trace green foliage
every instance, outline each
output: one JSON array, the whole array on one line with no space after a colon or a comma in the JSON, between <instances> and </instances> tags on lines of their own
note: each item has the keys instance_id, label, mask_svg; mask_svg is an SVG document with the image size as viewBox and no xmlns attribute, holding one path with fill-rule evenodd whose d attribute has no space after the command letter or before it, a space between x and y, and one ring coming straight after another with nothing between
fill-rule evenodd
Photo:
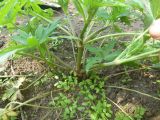
<instances>
[{"instance_id":1,"label":"green foliage","mask_svg":"<svg viewBox=\"0 0 160 120\"><path fill-rule=\"evenodd\" d=\"M154 18L159 18L160 16L160 10L159 6L160 2L159 0L149 0L150 2L152 11Z\"/></svg>"},{"instance_id":2,"label":"green foliage","mask_svg":"<svg viewBox=\"0 0 160 120\"><path fill-rule=\"evenodd\" d=\"M150 57L157 56L160 51L160 47L157 43L155 47L151 46L152 41L147 41L144 37L148 30L136 33L122 32L122 30L118 28L120 22L129 25L133 22L131 19L136 19L141 15L146 28L150 25L155 18L159 17L159 1L155 0L146 1L132 0L65 0L58 0L58 1L67 17L63 17L65 19L52 20L51 16L53 15L52 10L42 10L39 6L39 0L5 0L0 3L0 26L12 25L16 32L13 33L12 40L12 44L8 47L0 50L0 62L3 63L11 56L16 53L27 55L35 59L43 61L50 66L53 70L57 71L57 69L53 69L56 65L58 69L62 68L68 72L73 71L76 75L76 77L72 75L64 76L62 78L63 80L56 83L57 90L60 90L50 103L50 105L61 111L61 119L76 119L76 116L80 116L80 118L84 119L88 118L94 120L110 120L112 115L111 106L106 99L106 96L104 88L104 80L94 75L92 70L100 69L104 67L114 66ZM60 43L59 40L71 40L73 54L76 65L69 66L70 61L66 63L60 58L72 57L70 56L56 56L59 52L50 50L50 45L54 46ZM15 101L20 94L19 88L22 83L20 81L17 83L11 82L11 85L6 86L5 93L2 98L2 100L11 100ZM68 8L69 2L72 2L76 9L79 15L81 15L83 20L83 25L81 30L77 34L72 21ZM16 17L20 15L26 15L30 19L26 25L15 25ZM138 107L135 111L134 115L130 115L133 119L138 120L142 119L145 111L143 107ZM119 36L130 35L131 41L123 41L126 45L123 51L118 48L119 42ZM0 109L0 117L16 117L16 112L6 109ZM117 112L115 120L127 120L131 119L123 113ZM98 20L103 20L103 27L98 30L92 28ZM34 85L40 85L47 81L47 77L45 77L39 81ZM97 46L100 40L106 40L105 44L100 47ZM100 34L109 27L111 28L104 35ZM38 50L38 54L34 55ZM8 114L4 113L8 110ZM14 115L9 115L10 112ZM62 23L58 21L63 21L63 25ZM114 31L116 27L117 31ZM118 30L121 33L117 33ZM66 18L67 18L67 25L66 22Z\"/></svg>"},{"instance_id":3,"label":"green foliage","mask_svg":"<svg viewBox=\"0 0 160 120\"><path fill-rule=\"evenodd\" d=\"M69 0L58 0L59 6L60 4L62 8L65 13L68 14L68 8Z\"/></svg>"},{"instance_id":4,"label":"green foliage","mask_svg":"<svg viewBox=\"0 0 160 120\"><path fill-rule=\"evenodd\" d=\"M47 18L52 15L52 12L48 10L43 10L37 5L40 3L39 0L4 0L4 1L0 3L0 17L1 15L0 21L0 25L3 25L14 24L16 20L16 18L19 14L20 13L29 14L34 15L36 13L46 17ZM23 8L26 11L24 12L23 13Z\"/></svg>"},{"instance_id":5,"label":"green foliage","mask_svg":"<svg viewBox=\"0 0 160 120\"><path fill-rule=\"evenodd\" d=\"M115 44L116 46L116 41L114 40L110 40L108 43L101 47L94 47L88 46L86 47L91 54L94 54L94 57L89 57L87 60L86 71L89 71L90 68L93 67L94 64L99 63L105 61L110 62L114 60L121 52L120 50L114 50Z\"/></svg>"},{"instance_id":6,"label":"green foliage","mask_svg":"<svg viewBox=\"0 0 160 120\"><path fill-rule=\"evenodd\" d=\"M153 14L154 14L151 7L151 3L150 0L144 0L140 2L142 3L144 7L143 8L143 14L144 16L143 20L145 28L148 28L153 21L155 19Z\"/></svg>"},{"instance_id":7,"label":"green foliage","mask_svg":"<svg viewBox=\"0 0 160 120\"><path fill-rule=\"evenodd\" d=\"M139 14L139 13L135 11L133 14L133 10L137 10L137 9L142 12L143 12L144 8L144 6L141 1L137 0L126 0L128 1L122 0L118 0L118 1L114 3L112 7L103 7L99 8L98 13L97 11L97 16L99 19L105 21L103 22L108 22L108 21L114 24L115 24L115 22L119 21L124 23L128 25L130 25L132 23L132 19L135 19ZM126 3L128 5L123 5ZM119 7L118 5L119 2ZM114 5L115 4L117 5Z\"/></svg>"},{"instance_id":8,"label":"green foliage","mask_svg":"<svg viewBox=\"0 0 160 120\"><path fill-rule=\"evenodd\" d=\"M134 118L137 120L142 120L144 115L146 111L146 109L140 106L138 106L135 111Z\"/></svg>"},{"instance_id":9,"label":"green foliage","mask_svg":"<svg viewBox=\"0 0 160 120\"><path fill-rule=\"evenodd\" d=\"M94 64L105 62L109 63L109 65L115 65L113 60L118 60L119 64L142 58L144 57L136 57L142 52L146 42L141 39L145 33L143 33L136 39L129 43L130 45L120 54L120 50L113 51L114 44L118 42L116 41L118 40L109 42L108 45L103 46L102 48L98 48L93 51L92 50L87 48L86 46L92 46L90 41L95 39L102 40L97 37L101 32L105 30L106 26L100 30L95 32L91 33L92 25L91 27L91 22L96 18L98 14L103 18L107 13L106 21L109 21L114 28L116 26L115 22L119 20L128 24L131 22L130 17L130 12L134 10L138 10L141 12L145 12L144 3L136 0L132 1L118 0L119 1L97 0L96 1L90 0L72 0L72 1L76 8L79 14L81 14L84 20L84 25L78 36L73 35L72 37L77 39L74 42L78 51L75 55L76 55L76 69L77 73L81 72L84 67L87 72L91 69L90 68L94 66ZM31 48L37 49L40 53L40 57L46 62L52 63L51 58L48 62L48 58L55 57L49 50L47 46L48 41L55 38L48 39L52 34L58 26L64 33L63 34L67 33L66 38L71 38L72 33L70 33L70 29L72 32L75 31L72 26L73 26L70 20L70 17L67 17L69 21L69 26L71 27L68 32L66 29L58 25L59 24L58 20L52 21L48 19L50 14L46 11L43 11L38 5L40 1L27 1L19 2L12 0L12 2L7 5L13 5L13 3L17 4L20 8L17 10L16 8L16 15L11 15L11 17L15 19L18 13L22 13L26 15L30 15L34 16L24 28L20 27L19 34L13 35L13 40L20 44L25 45L26 48L18 49L16 45L9 51L5 50L3 51L10 52L10 55L25 49L29 48L29 51ZM69 16L68 9L69 0L59 0L58 2L61 6L67 16ZM95 56L90 58L86 61L82 62L82 59L86 60L83 55L86 48L91 54L95 54ZM43 24L34 25L38 21L37 17L39 17L50 23L46 28ZM2 6L1 12L4 8L7 14L10 10L9 7L5 6L3 1ZM64 65L67 66L63 61L56 56L57 60ZM56 39L62 36L58 36ZM105 36L101 37L105 39ZM130 57L134 57L131 60ZM2 58L4 56L1 54ZM90 31L86 31L90 29ZM143 56L146 57L146 55ZM23 5L23 10L22 8ZM11 22L6 22L9 23ZM47 57L46 55L47 52Z\"/></svg>"},{"instance_id":10,"label":"green foliage","mask_svg":"<svg viewBox=\"0 0 160 120\"><path fill-rule=\"evenodd\" d=\"M46 27L45 27L41 24L39 25L33 34L32 33L28 33L24 31L20 30L19 31L19 35L17 35L13 36L13 40L17 42L18 43L25 45L34 45L41 44L45 43L48 39L48 38L53 32L57 27L57 26L59 22L59 20L55 20L57 21L54 21Z\"/></svg>"},{"instance_id":11,"label":"green foliage","mask_svg":"<svg viewBox=\"0 0 160 120\"><path fill-rule=\"evenodd\" d=\"M124 23L130 24L130 19L129 21L130 17L129 19L130 15L129 16L130 12L130 9L128 7L124 6L114 6L116 7L112 7L111 11L107 13L108 12L106 12L107 16L108 16L106 20L108 20L114 23L115 22L120 20L122 22L126 22ZM103 10L105 8L102 8L102 12ZM106 10L104 11L109 11L110 10Z\"/></svg>"},{"instance_id":12,"label":"green foliage","mask_svg":"<svg viewBox=\"0 0 160 120\"><path fill-rule=\"evenodd\" d=\"M14 111L7 109L1 109L0 107L0 120L16 120L18 114Z\"/></svg>"},{"instance_id":13,"label":"green foliage","mask_svg":"<svg viewBox=\"0 0 160 120\"><path fill-rule=\"evenodd\" d=\"M20 10L21 12L21 9L27 1L28 0L5 0L2 2L0 2L0 17L1 15L0 21L0 25L5 25L10 23L14 23L17 15Z\"/></svg>"},{"instance_id":14,"label":"green foliage","mask_svg":"<svg viewBox=\"0 0 160 120\"><path fill-rule=\"evenodd\" d=\"M73 2L76 8L80 15L81 14L82 15L85 22L86 22L86 14L84 8L83 7L85 6L82 6L81 2L82 4L81 0L73 0Z\"/></svg>"},{"instance_id":15,"label":"green foliage","mask_svg":"<svg viewBox=\"0 0 160 120\"><path fill-rule=\"evenodd\" d=\"M41 4L40 0L27 0L26 4L23 6L23 9L25 10L20 11L24 14L29 15L36 16L37 14L49 19L53 16L53 11L51 9L47 9L43 10L40 8L39 4Z\"/></svg>"},{"instance_id":16,"label":"green foliage","mask_svg":"<svg viewBox=\"0 0 160 120\"><path fill-rule=\"evenodd\" d=\"M142 120L145 113L146 109L140 106L137 106L135 109L134 113L131 115L129 116L131 116L133 120ZM115 120L132 120L122 112L117 112L116 115Z\"/></svg>"},{"instance_id":17,"label":"green foliage","mask_svg":"<svg viewBox=\"0 0 160 120\"><path fill-rule=\"evenodd\" d=\"M137 9L141 11L142 13L144 11L144 7L145 7L142 1L136 0L129 0L129 2L128 2L131 6L132 7L135 9Z\"/></svg>"},{"instance_id":18,"label":"green foliage","mask_svg":"<svg viewBox=\"0 0 160 120\"><path fill-rule=\"evenodd\" d=\"M12 55L16 53L17 52L23 51L24 53L27 50L35 49L37 48L42 54L41 58L42 57L43 57L47 51L47 48L45 48L45 42L46 44L49 40L49 37L57 27L57 26L59 22L59 20L56 20L54 21L46 27L44 27L41 25L40 24L36 30L35 30L34 34L25 32L26 31L18 30L18 33L19 31L18 35L14 35L12 39L14 41L18 44L17 45L15 44L11 46L0 51L1 55L0 56L1 60L0 60L2 63Z\"/></svg>"},{"instance_id":19,"label":"green foliage","mask_svg":"<svg viewBox=\"0 0 160 120\"><path fill-rule=\"evenodd\" d=\"M76 118L76 114L81 117L84 118L90 117L90 119L95 120L100 119L105 120L109 120L109 117L110 119L112 113L111 110L111 105L107 103L105 92L103 88L104 86L104 81L97 77L86 80L79 83L78 84L77 78L70 76L66 77L64 76L65 81L60 81L54 85L58 88L65 91L65 93L59 93L57 97L53 98L52 102L49 104L55 107L57 107L63 110L63 114L62 115L63 119L72 119Z\"/></svg>"},{"instance_id":20,"label":"green foliage","mask_svg":"<svg viewBox=\"0 0 160 120\"><path fill-rule=\"evenodd\" d=\"M138 39L134 39L130 44L123 52L124 53L122 53L117 57L120 58L128 58L132 56L136 55L141 52L143 51L144 47L145 43L144 45L145 41L143 39L137 40Z\"/></svg>"}]
</instances>

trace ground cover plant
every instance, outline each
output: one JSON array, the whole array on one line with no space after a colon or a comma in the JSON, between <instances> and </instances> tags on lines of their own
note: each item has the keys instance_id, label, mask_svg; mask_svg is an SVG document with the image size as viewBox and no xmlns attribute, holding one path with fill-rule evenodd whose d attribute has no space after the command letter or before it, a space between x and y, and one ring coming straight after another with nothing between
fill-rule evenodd
<instances>
[{"instance_id":1,"label":"ground cover plant","mask_svg":"<svg viewBox=\"0 0 160 120\"><path fill-rule=\"evenodd\" d=\"M50 109L57 109L60 113L60 119L76 119L76 117L84 119L100 120L98 119L107 120L114 119L114 113L111 108L111 103L118 107L122 111L118 111L115 115L115 120L120 120L124 119L129 120L138 120L142 119L145 111L145 108L138 106L135 110L135 114L130 115L110 99L106 96L104 88L105 78L100 77L100 72L106 69L115 68L120 65L133 66L142 66L144 61L149 59L153 64L153 68L159 68L159 60L160 44L158 40L160 35L160 30L155 28L159 25L160 10L158 5L159 1L157 0L140 1L136 0L93 0L58 0L57 2L61 7L64 13L64 17L56 17L52 18L54 12L50 9L41 9L39 5L41 2L37 0L4 0L0 2L0 22L1 28L5 28L10 32L11 36L10 40L5 48L1 49L0 54L0 60L2 65L4 65L8 59L26 56L30 57L39 61L43 61L49 73L50 73L55 77L54 90L60 91L49 103L49 107L28 104L31 102L51 94L50 90L44 94L39 95L25 102L21 102L22 96L20 92L24 90L20 88L25 80L22 78L16 81L2 80L2 87L5 88L5 92L2 98L3 101L8 100L10 101L5 107L0 109L0 116L2 120L15 119L18 115L18 110L23 106L40 107ZM145 24L140 32L131 31L125 32L120 28L121 24L130 25L133 21L139 19ZM83 22L82 27L77 33L69 7L70 3L74 7L75 15ZM63 56L59 56L64 42L71 48L67 57L72 59L63 59ZM27 16L26 20L26 24L17 25L16 23L17 17L21 17L23 16ZM155 99L159 100L159 98L141 93L142 94ZM123 38L127 36L131 39L128 41ZM103 27L93 28L97 24ZM32 82L28 87L32 86L35 82ZM43 82L47 81L48 78L46 78Z\"/></svg>"}]
</instances>

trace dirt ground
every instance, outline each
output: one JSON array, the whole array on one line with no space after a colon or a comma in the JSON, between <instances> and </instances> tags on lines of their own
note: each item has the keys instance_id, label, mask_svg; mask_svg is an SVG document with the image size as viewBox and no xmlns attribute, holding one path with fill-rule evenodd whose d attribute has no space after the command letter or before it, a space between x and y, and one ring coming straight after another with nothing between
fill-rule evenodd
<instances>
[{"instance_id":1,"label":"dirt ground","mask_svg":"<svg viewBox=\"0 0 160 120\"><path fill-rule=\"evenodd\" d=\"M144 96L140 94L133 92L120 89L112 88L108 88L108 86L119 86L132 89L158 97L160 96L160 84L157 83L157 80L160 80L160 71L158 70L152 70L154 69L146 70L140 69L133 71L129 72L125 72L124 66L118 66L120 67L109 69L111 70L103 70L101 74L99 75L103 78L109 76L106 81L106 92L107 96L123 108L124 106L128 105L126 112L133 108L136 105L140 105L147 109L145 116L143 120L160 120L160 101L149 97ZM20 58L13 60L11 60L6 63L7 65L7 69L3 72L0 73L0 77L5 75L9 76L24 75L32 75L26 78L29 81L35 80L46 71L46 66L42 63L38 61L32 60L31 58L23 57L24 58ZM38 108L24 107L22 107L20 117L19 115L19 120L59 120L59 118L60 112L55 110L50 110ZM55 81L54 77L51 77L51 78L42 84L38 86L33 86L29 89L22 91L22 94L24 98L24 101L36 96L39 94L52 90L54 86ZM70 61L70 58L67 58L68 54L70 53L71 49L68 44L64 42L61 49L61 53L59 53L59 55L64 57L63 59ZM39 100L33 102L33 104L41 105L44 106L48 106L48 104L52 98L53 97L58 93L56 92L52 92L53 96L46 97ZM76 19L73 12L73 23L75 23L76 32L80 32L79 31L82 26L83 25L81 20L77 21L77 17ZM124 26L124 27L127 31L130 30L137 30L141 29L140 27L142 26L140 22L135 22L132 28L129 28L129 26ZM10 36L6 36L5 30L4 32L3 30L0 36L1 40L2 41L6 44ZM6 101L0 101L0 106L3 107L8 102ZM136 68L129 67L127 70L129 71L134 69ZM0 89L0 94L3 94L4 91ZM0 45L2 49L5 45ZM95 26L95 28L99 28L99 26ZM71 11L72 9L72 5L70 9ZM114 109L117 110L116 106ZM68 63L71 64L73 63Z\"/></svg>"}]
</instances>

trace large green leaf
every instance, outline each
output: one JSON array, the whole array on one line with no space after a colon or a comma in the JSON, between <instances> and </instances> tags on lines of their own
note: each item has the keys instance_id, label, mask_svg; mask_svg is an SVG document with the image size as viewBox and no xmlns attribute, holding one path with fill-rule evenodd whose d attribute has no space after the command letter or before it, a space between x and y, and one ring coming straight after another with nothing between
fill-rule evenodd
<instances>
[{"instance_id":1,"label":"large green leaf","mask_svg":"<svg viewBox=\"0 0 160 120\"><path fill-rule=\"evenodd\" d=\"M48 10L42 10L39 6L40 0L5 0L2 2L0 2L0 25L6 25L10 23L14 23L16 19L17 15L20 11L25 11L22 13L26 13L27 15L29 14L34 15L36 14L34 13L39 14L43 16L48 18L53 15L53 12Z\"/></svg>"},{"instance_id":2,"label":"large green leaf","mask_svg":"<svg viewBox=\"0 0 160 120\"><path fill-rule=\"evenodd\" d=\"M18 34L14 35L13 35L12 39L18 43L22 44L23 45L27 45L27 39L32 35L25 32L26 31L18 30Z\"/></svg>"},{"instance_id":3,"label":"large green leaf","mask_svg":"<svg viewBox=\"0 0 160 120\"><path fill-rule=\"evenodd\" d=\"M142 1L140 0L129 0L128 3L131 7L137 10L137 9L143 12L145 6L144 5Z\"/></svg>"},{"instance_id":4,"label":"large green leaf","mask_svg":"<svg viewBox=\"0 0 160 120\"><path fill-rule=\"evenodd\" d=\"M47 39L57 27L59 23L59 20L56 20L54 21L46 27L43 27L43 25L39 25L35 32L35 38L38 39L40 44L44 43Z\"/></svg>"},{"instance_id":5,"label":"large green leaf","mask_svg":"<svg viewBox=\"0 0 160 120\"><path fill-rule=\"evenodd\" d=\"M50 36L55 29L56 29L59 22L59 20L56 20L54 21L46 27L45 27L41 24L38 26L36 30L32 33L28 33L24 31L20 30L18 30L18 34L14 35L13 34L12 40L13 40L20 44L24 45L35 46L39 44L41 44L47 41L49 36Z\"/></svg>"},{"instance_id":6,"label":"large green leaf","mask_svg":"<svg viewBox=\"0 0 160 120\"><path fill-rule=\"evenodd\" d=\"M17 46L11 46L7 48L0 50L0 62L1 64L5 63L8 58L9 58L18 51L24 50L25 49L29 47L23 45L19 45Z\"/></svg>"},{"instance_id":7,"label":"large green leaf","mask_svg":"<svg viewBox=\"0 0 160 120\"><path fill-rule=\"evenodd\" d=\"M75 6L79 13L83 16L84 20L85 21L86 21L86 17L84 8L82 3L81 0L72 0Z\"/></svg>"},{"instance_id":8,"label":"large green leaf","mask_svg":"<svg viewBox=\"0 0 160 120\"><path fill-rule=\"evenodd\" d=\"M160 0L150 0L151 7L152 11L154 17L156 18L160 17Z\"/></svg>"},{"instance_id":9,"label":"large green leaf","mask_svg":"<svg viewBox=\"0 0 160 120\"><path fill-rule=\"evenodd\" d=\"M93 57L89 57L87 60L86 69L86 71L89 71L90 68L94 66L92 65L99 63L103 61L110 62L114 60L121 52L120 50L113 50L116 44L116 41L114 40L112 40L110 41L102 47L95 47L87 46L88 51L92 53L91 54L95 55Z\"/></svg>"},{"instance_id":10,"label":"large green leaf","mask_svg":"<svg viewBox=\"0 0 160 120\"><path fill-rule=\"evenodd\" d=\"M100 7L112 7L119 6L124 7L129 6L124 3L125 2L115 1L108 1L102 2L104 1L99 1L98 3L98 0L95 6Z\"/></svg>"},{"instance_id":11,"label":"large green leaf","mask_svg":"<svg viewBox=\"0 0 160 120\"><path fill-rule=\"evenodd\" d=\"M0 3L0 7L1 5L0 10L0 25L3 25L14 22L17 14L20 10L21 12L21 9L26 2L28 0L4 0L4 1Z\"/></svg>"},{"instance_id":12,"label":"large green leaf","mask_svg":"<svg viewBox=\"0 0 160 120\"><path fill-rule=\"evenodd\" d=\"M44 17L49 19L50 18L53 16L53 12L52 9L44 9L46 10L41 9L41 7L39 5L39 0L34 1L36 0L32 1L33 0L27 2L27 3L24 7L27 12L28 13L32 15L33 16L35 16L35 13L40 15Z\"/></svg>"},{"instance_id":13,"label":"large green leaf","mask_svg":"<svg viewBox=\"0 0 160 120\"><path fill-rule=\"evenodd\" d=\"M151 6L150 0L141 0L141 1L144 6L143 15L144 13L144 19L143 20L145 29L147 29L153 21L155 19L153 13Z\"/></svg>"}]
</instances>

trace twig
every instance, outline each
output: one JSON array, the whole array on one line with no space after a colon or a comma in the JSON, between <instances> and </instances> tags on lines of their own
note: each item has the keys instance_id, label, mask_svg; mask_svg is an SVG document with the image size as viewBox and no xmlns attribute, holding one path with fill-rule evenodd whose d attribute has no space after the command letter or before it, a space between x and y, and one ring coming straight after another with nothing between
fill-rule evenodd
<instances>
[{"instance_id":1,"label":"twig","mask_svg":"<svg viewBox=\"0 0 160 120\"><path fill-rule=\"evenodd\" d=\"M36 105L30 104L24 104L23 103L19 102L11 102L11 104L17 104L21 105L23 104L23 105L23 106L27 106L36 108L49 109L53 109L53 107L49 107Z\"/></svg>"},{"instance_id":2,"label":"twig","mask_svg":"<svg viewBox=\"0 0 160 120\"><path fill-rule=\"evenodd\" d=\"M36 75L6 75L8 76L4 75L6 76L0 76L0 78L6 78L19 77L31 77Z\"/></svg>"},{"instance_id":3,"label":"twig","mask_svg":"<svg viewBox=\"0 0 160 120\"><path fill-rule=\"evenodd\" d=\"M38 95L35 97L28 100L17 106L11 109L13 110L10 111L13 111L29 103L41 98L48 96L50 93L51 92L47 92L41 95ZM6 109L13 103L11 102L9 103L5 106L5 110Z\"/></svg>"},{"instance_id":4,"label":"twig","mask_svg":"<svg viewBox=\"0 0 160 120\"><path fill-rule=\"evenodd\" d=\"M29 88L35 83L41 79L45 74L44 72L39 78L34 81L26 87L22 89L20 89L21 91L25 90Z\"/></svg>"},{"instance_id":5,"label":"twig","mask_svg":"<svg viewBox=\"0 0 160 120\"><path fill-rule=\"evenodd\" d=\"M145 96L152 98L156 100L159 100L160 102L160 98L150 95L146 93L141 92L136 90L123 87L115 86L107 86L108 88L112 88L125 90L137 93L142 95Z\"/></svg>"},{"instance_id":6,"label":"twig","mask_svg":"<svg viewBox=\"0 0 160 120\"><path fill-rule=\"evenodd\" d=\"M131 119L129 120L135 120L127 113L116 103L109 98L107 97L108 100L118 108L127 116Z\"/></svg>"},{"instance_id":7,"label":"twig","mask_svg":"<svg viewBox=\"0 0 160 120\"><path fill-rule=\"evenodd\" d=\"M11 66L11 71L12 75L15 75L15 72L13 66L13 60L11 60L11 64L10 68Z\"/></svg>"},{"instance_id":8,"label":"twig","mask_svg":"<svg viewBox=\"0 0 160 120\"><path fill-rule=\"evenodd\" d=\"M52 112L53 111L48 111L50 112L47 112L45 116L39 120L46 120L46 119Z\"/></svg>"},{"instance_id":9,"label":"twig","mask_svg":"<svg viewBox=\"0 0 160 120\"><path fill-rule=\"evenodd\" d=\"M110 75L105 77L104 79L106 80L108 78L113 77L126 73L126 71L122 71L124 72L120 72L115 74L110 74ZM128 73L141 70L146 69L150 69L150 66L142 68L140 68L131 70L127 70L127 74Z\"/></svg>"},{"instance_id":10,"label":"twig","mask_svg":"<svg viewBox=\"0 0 160 120\"><path fill-rule=\"evenodd\" d=\"M83 41L86 42L93 39L95 36L108 28L110 27L106 26L100 29L95 32L92 33Z\"/></svg>"},{"instance_id":11,"label":"twig","mask_svg":"<svg viewBox=\"0 0 160 120\"><path fill-rule=\"evenodd\" d=\"M54 119L57 120L58 120L62 112L62 109L58 114L56 118Z\"/></svg>"},{"instance_id":12,"label":"twig","mask_svg":"<svg viewBox=\"0 0 160 120\"><path fill-rule=\"evenodd\" d=\"M20 108L21 118L21 120L25 120L25 118L22 108Z\"/></svg>"}]
</instances>

